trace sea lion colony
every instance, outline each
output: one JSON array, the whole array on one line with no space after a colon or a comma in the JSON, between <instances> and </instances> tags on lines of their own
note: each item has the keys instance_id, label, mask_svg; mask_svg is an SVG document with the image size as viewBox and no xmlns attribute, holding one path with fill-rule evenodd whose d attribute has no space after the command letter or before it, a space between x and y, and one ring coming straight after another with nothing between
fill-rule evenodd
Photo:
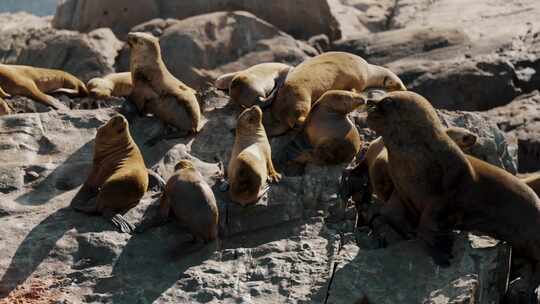
<instances>
[{"instance_id":1,"label":"sea lion colony","mask_svg":"<svg viewBox=\"0 0 540 304\"><path fill-rule=\"evenodd\" d=\"M273 165L269 137L295 132L289 161L322 165L348 163L359 154L362 143L356 127L346 115L358 109L367 108L367 125L381 137L371 143L366 158L358 160L360 165L352 171L344 197L351 198L361 207L359 192L374 193L385 206L369 222L381 220L389 224L404 238L420 237L437 265L446 266L451 262L452 229L479 231L508 242L514 247L515 253L532 260L529 293L540 283L540 235L536 232L540 224L540 200L536 194L538 176L522 180L502 170L466 154L466 149L475 143L477 136L464 129L444 129L429 101L417 94L408 91L398 76L388 69L368 63L358 56L342 52L330 52L308 59L296 67L275 63L264 63L245 70L224 75L216 80L216 86L229 92L240 113L237 119L236 138L226 172L230 201L244 206L255 204L264 197L269 182L279 182L281 176ZM72 75L61 71L22 66L0 65L0 97L22 95L59 110L66 110L65 106L47 93L64 93L101 98L128 95L142 115L153 114L155 118L175 128L178 132L161 135L150 142L178 137L195 136L200 131L202 115L195 91L169 73L161 56L158 39L148 34L130 32L127 42L131 49L130 72L109 75L91 80L87 87ZM104 214L120 231L131 232L135 228L123 218L121 213L135 206L147 191L148 175L142 154L130 134L127 120L118 114L98 130L92 171L72 203L72 208L83 212ZM161 200L161 217L167 217L170 211L191 230L194 236L207 242L218 239L218 211L214 194L190 160L180 162L164 188ZM369 100L364 93L367 88L378 88L387 92L379 98ZM9 104L0 98L0 115L13 115ZM367 176L369 191L354 177ZM302 138L304 145L294 144Z\"/></svg>"}]
</instances>

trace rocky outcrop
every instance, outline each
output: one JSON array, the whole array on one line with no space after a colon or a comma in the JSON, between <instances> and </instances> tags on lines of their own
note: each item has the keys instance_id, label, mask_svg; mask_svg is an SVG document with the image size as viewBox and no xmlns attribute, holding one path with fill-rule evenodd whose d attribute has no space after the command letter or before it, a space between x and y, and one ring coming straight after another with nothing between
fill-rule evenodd
<instances>
[{"instance_id":1,"label":"rocky outcrop","mask_svg":"<svg viewBox=\"0 0 540 304\"><path fill-rule=\"evenodd\" d=\"M311 55L317 54L316 50L307 44L296 40L290 36L280 31L272 25L247 12L237 11L212 13L189 18L179 21L158 19L138 26L133 31L141 30L160 35L160 43L163 58L171 73L192 87L199 88L207 85L221 74L241 70L253 65L263 62L283 62L293 65L297 65ZM122 71L129 70L129 49L125 48L118 60L118 70Z\"/></svg>"},{"instance_id":2,"label":"rocky outcrop","mask_svg":"<svg viewBox=\"0 0 540 304\"><path fill-rule=\"evenodd\" d=\"M329 167L307 166L303 174L285 177L280 183L271 186L268 196L256 205L244 209L230 202L226 193L220 191L220 168L216 160L222 160L226 165L234 139L233 132L237 110L222 93L210 91L202 100L206 121L201 133L194 138L163 141L154 147L144 146L144 142L162 130L161 124L151 117L140 117L129 101L116 104L129 120L131 133L143 152L146 164L166 178L170 176L177 161L184 158L192 159L216 194L220 210L220 234L222 238L222 250L212 253L215 243L201 249L185 243L190 236L172 223L137 235L131 236L115 232L104 219L77 213L68 208L69 203L84 180L92 162L93 139L97 128L117 112L114 108L21 114L0 118L0 127L7 136L0 137L0 187L3 197L0 201L0 217L5 228L0 230L4 250L0 254L0 295L11 293L10 299L20 299L31 286L39 286L37 298L79 302L151 302L155 300L179 302L216 301L220 302L247 301L259 303L277 303L287 299L300 303L323 303L328 293L331 299L362 296L345 291L350 284L363 284L360 290L371 299L379 299L381 285L361 283L375 277L391 281L396 296L410 291L409 279L400 283L395 274L395 269L401 269L403 276L426 283L412 297L435 297L439 294L456 294L466 298L475 298L481 288L486 288L486 293L499 294L498 271L505 267L506 246L500 245L486 249L471 249L466 238L457 241L458 256L450 269L438 270L416 242L400 243L386 249L371 250L361 242L357 244L354 239L370 239L366 232L353 235L354 210L349 206L343 218L329 223L323 218L341 205L336 193L343 166ZM441 113L450 124L478 126L481 147L494 140L482 120L476 115ZM157 199L151 191L137 207L125 214L129 220L138 225L152 218L157 212ZM272 139L273 153L277 156L289 138L285 137ZM497 160L507 147L494 145L491 160ZM405 259L422 271L403 270ZM355 271L372 273L361 278ZM62 98L66 102L79 102Z\"/></svg>"},{"instance_id":3,"label":"rocky outcrop","mask_svg":"<svg viewBox=\"0 0 540 304\"><path fill-rule=\"evenodd\" d=\"M50 25L50 18L44 17L38 17L24 13L0 15L0 63L28 65L47 68L61 69L75 75L85 81L97 76L114 72L115 59L122 44L109 29L98 29L86 34L70 31L53 29Z\"/></svg>"}]
</instances>

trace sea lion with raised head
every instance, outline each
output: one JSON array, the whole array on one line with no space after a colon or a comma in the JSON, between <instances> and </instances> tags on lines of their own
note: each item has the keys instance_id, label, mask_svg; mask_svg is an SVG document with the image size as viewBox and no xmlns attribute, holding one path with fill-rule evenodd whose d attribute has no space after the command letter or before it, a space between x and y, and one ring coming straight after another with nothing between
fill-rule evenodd
<instances>
[{"instance_id":1,"label":"sea lion with raised head","mask_svg":"<svg viewBox=\"0 0 540 304\"><path fill-rule=\"evenodd\" d=\"M130 66L133 84L132 97L140 113L151 113L168 125L175 127L178 131L168 134L160 135L148 142L153 143L159 140L183 137L198 133L200 129L201 119L200 107L195 95L196 91L186 85L171 74L163 62L158 38L146 33L128 33L127 42L131 49Z\"/></svg>"},{"instance_id":2,"label":"sea lion with raised head","mask_svg":"<svg viewBox=\"0 0 540 304\"><path fill-rule=\"evenodd\" d=\"M360 150L362 143L360 135L355 125L347 116L351 112L365 104L365 99L361 94L354 92L339 90L330 90L323 94L314 104L306 121L301 135L301 140L294 140L287 148L289 158L296 162L303 163L313 163L319 165L335 165L350 162ZM294 147L301 146L300 142L305 142L311 147L298 153L294 153Z\"/></svg>"},{"instance_id":3,"label":"sea lion with raised head","mask_svg":"<svg viewBox=\"0 0 540 304\"><path fill-rule=\"evenodd\" d=\"M254 204L262 197L267 190L267 181L276 182L280 180L281 176L275 169L272 160L271 153L271 149L262 121L262 110L257 106L252 106L241 113L238 118L237 122L235 142L232 151L227 170L227 176L230 185L229 192L231 200L242 205Z\"/></svg>"},{"instance_id":4,"label":"sea lion with raised head","mask_svg":"<svg viewBox=\"0 0 540 304\"><path fill-rule=\"evenodd\" d=\"M58 70L41 68L19 65L12 65L0 64L0 85L6 93L12 96L21 95L32 99L43 104L51 107L55 109L67 109L67 107L55 98L46 94L55 93L63 93L72 96L86 96L88 92L85 85L78 79L74 76L66 72Z\"/></svg>"},{"instance_id":5,"label":"sea lion with raised head","mask_svg":"<svg viewBox=\"0 0 540 304\"><path fill-rule=\"evenodd\" d=\"M465 154L447 134L433 107L424 97L412 92L393 92L376 101L368 101L368 126L381 135L388 152L388 167L395 189L394 194L397 195L419 237L427 247L436 264L446 266L450 264L452 243L452 230L477 231L507 242L512 245L514 253L529 258L534 262L535 272L529 289L531 295L539 283L540 241L540 200L533 190L517 177L497 167Z\"/></svg>"},{"instance_id":6,"label":"sea lion with raised head","mask_svg":"<svg viewBox=\"0 0 540 304\"><path fill-rule=\"evenodd\" d=\"M310 111L313 102L319 99L328 90L343 90L361 92L368 88L381 88L387 91L406 90L405 86L398 76L388 69L381 66L370 64L357 55L343 52L328 52L306 60L292 70L288 75L282 87L276 92L275 97L271 95L265 103L269 103L273 100L269 106L269 111L265 111L264 124L269 136L278 136L293 128L303 125Z\"/></svg>"},{"instance_id":7,"label":"sea lion with raised head","mask_svg":"<svg viewBox=\"0 0 540 304\"><path fill-rule=\"evenodd\" d=\"M115 73L109 74L103 77L98 77L90 79L87 84L87 88L91 97L105 99L113 97L127 97L131 95L133 87L131 73L129 72L125 72L121 73Z\"/></svg>"},{"instance_id":8,"label":"sea lion with raised head","mask_svg":"<svg viewBox=\"0 0 540 304\"><path fill-rule=\"evenodd\" d=\"M278 89L283 83L287 75L292 67L286 64L271 62L258 64L241 71L225 74L221 76L215 81L215 85L218 89L229 90L229 95L233 103L245 108L255 105L263 106L265 99L271 94L274 89Z\"/></svg>"},{"instance_id":9,"label":"sea lion with raised head","mask_svg":"<svg viewBox=\"0 0 540 304\"><path fill-rule=\"evenodd\" d=\"M171 211L181 224L185 224L195 238L202 239L205 243L218 239L218 229L219 213L215 196L210 187L189 160L181 160L175 167L175 172L168 180L160 200L160 214L163 219L167 218Z\"/></svg>"},{"instance_id":10,"label":"sea lion with raised head","mask_svg":"<svg viewBox=\"0 0 540 304\"><path fill-rule=\"evenodd\" d=\"M127 120L121 115L115 115L107 123L98 129L95 140L93 164L90 174L72 202L71 206L76 210L87 213L100 213L104 216L111 219L112 223L122 232L131 232L134 228L120 213L127 211L137 205L147 190L149 181L148 174L142 155L138 147L131 137Z\"/></svg>"}]
</instances>

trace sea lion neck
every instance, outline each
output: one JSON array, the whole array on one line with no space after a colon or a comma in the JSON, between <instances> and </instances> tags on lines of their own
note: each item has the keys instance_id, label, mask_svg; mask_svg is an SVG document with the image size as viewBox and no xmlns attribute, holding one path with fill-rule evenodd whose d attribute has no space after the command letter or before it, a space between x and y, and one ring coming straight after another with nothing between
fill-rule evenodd
<instances>
[{"instance_id":1,"label":"sea lion neck","mask_svg":"<svg viewBox=\"0 0 540 304\"><path fill-rule=\"evenodd\" d=\"M389 70L383 67L371 64L367 64L367 69L368 75L367 79L366 88L381 88L383 87L384 79L387 75L388 77Z\"/></svg>"}]
</instances>

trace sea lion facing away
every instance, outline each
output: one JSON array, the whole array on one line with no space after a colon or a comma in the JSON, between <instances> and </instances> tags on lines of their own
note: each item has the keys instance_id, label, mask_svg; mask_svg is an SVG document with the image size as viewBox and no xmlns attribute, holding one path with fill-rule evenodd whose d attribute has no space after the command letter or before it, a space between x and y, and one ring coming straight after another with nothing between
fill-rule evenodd
<instances>
[{"instance_id":1,"label":"sea lion facing away","mask_svg":"<svg viewBox=\"0 0 540 304\"><path fill-rule=\"evenodd\" d=\"M12 65L0 64L0 85L7 94L15 96L19 95L27 97L55 109L66 109L68 108L55 98L46 94L53 93L63 93L75 96L86 96L88 92L84 84L74 76L66 72L58 70L41 68L19 65Z\"/></svg>"},{"instance_id":2,"label":"sea lion facing away","mask_svg":"<svg viewBox=\"0 0 540 304\"><path fill-rule=\"evenodd\" d=\"M540 200L528 186L516 177L503 170L471 156L465 155L446 133L435 111L429 102L420 95L410 92L391 92L380 100L368 102L368 126L382 136L388 152L389 171L395 187L395 191L407 212L416 221L417 235L425 243L436 263L443 266L449 265L451 256L451 230L456 229L468 231L478 231L508 242L512 245L516 254L532 259L536 265L536 272L531 287L531 293L539 283L538 276L540 256Z\"/></svg>"},{"instance_id":3,"label":"sea lion facing away","mask_svg":"<svg viewBox=\"0 0 540 304\"><path fill-rule=\"evenodd\" d=\"M90 96L96 98L100 98L104 99L112 97L126 97L131 95L133 87L131 73L129 72L125 72L121 73L115 73L109 74L101 78L97 77L92 79L88 81L87 86Z\"/></svg>"},{"instance_id":4,"label":"sea lion facing away","mask_svg":"<svg viewBox=\"0 0 540 304\"><path fill-rule=\"evenodd\" d=\"M368 88L382 88L388 91L401 90L407 90L397 75L386 68L368 63L360 57L349 53L341 52L328 52L306 60L292 70L288 75L282 88L277 91L275 99L269 107L269 112L265 115L264 124L269 136L278 136L295 127L303 125L310 111L313 102L320 98L322 94L329 90L343 90L361 92Z\"/></svg>"},{"instance_id":5,"label":"sea lion facing away","mask_svg":"<svg viewBox=\"0 0 540 304\"><path fill-rule=\"evenodd\" d=\"M302 151L295 158L292 146L301 146L298 140L294 140L287 148L292 160L301 163L312 163L320 165L334 165L342 163L350 162L359 151L362 145L360 135L356 127L349 119L346 115L365 104L365 99L361 94L354 92L339 90L330 90L323 94L317 101L312 108L305 124L302 134L301 134L311 147Z\"/></svg>"},{"instance_id":6,"label":"sea lion facing away","mask_svg":"<svg viewBox=\"0 0 540 304\"><path fill-rule=\"evenodd\" d=\"M148 189L148 173L141 152L131 137L127 120L121 115L116 115L104 125L98 129L95 140L94 156L92 169L86 181L73 200L71 206L76 210L88 213L100 213L111 220L114 225L123 232L130 232L135 228L118 213L124 212L137 205Z\"/></svg>"},{"instance_id":7,"label":"sea lion facing away","mask_svg":"<svg viewBox=\"0 0 540 304\"><path fill-rule=\"evenodd\" d=\"M201 116L199 104L195 95L196 91L186 85L171 74L166 67L162 59L159 41L156 37L145 33L129 33L127 40L131 50L130 67L133 83L132 95L136 105L140 112L153 114L165 123L176 128L178 132L159 136L151 141L152 142L162 139L169 139L182 137L199 132L200 128Z\"/></svg>"},{"instance_id":8,"label":"sea lion facing away","mask_svg":"<svg viewBox=\"0 0 540 304\"><path fill-rule=\"evenodd\" d=\"M276 182L282 177L275 169L271 157L271 149L262 121L262 111L258 106L254 106L243 111L239 116L237 121L236 136L227 171L230 186L229 193L232 201L244 205L256 203L263 195L267 190L267 181Z\"/></svg>"},{"instance_id":9,"label":"sea lion facing away","mask_svg":"<svg viewBox=\"0 0 540 304\"><path fill-rule=\"evenodd\" d=\"M250 107L254 105L264 106L265 99L284 82L287 75L292 67L286 64L271 62L258 64L241 71L226 74L219 77L215 82L216 87L223 90L228 89L232 102L244 108Z\"/></svg>"},{"instance_id":10,"label":"sea lion facing away","mask_svg":"<svg viewBox=\"0 0 540 304\"><path fill-rule=\"evenodd\" d=\"M218 238L218 223L219 213L215 197L210 187L204 180L200 173L195 169L192 163L188 160L181 160L175 167L175 172L168 180L160 201L160 212L162 218L167 218L171 210L178 220L190 230L194 237L203 240L205 243L214 240Z\"/></svg>"}]
</instances>

